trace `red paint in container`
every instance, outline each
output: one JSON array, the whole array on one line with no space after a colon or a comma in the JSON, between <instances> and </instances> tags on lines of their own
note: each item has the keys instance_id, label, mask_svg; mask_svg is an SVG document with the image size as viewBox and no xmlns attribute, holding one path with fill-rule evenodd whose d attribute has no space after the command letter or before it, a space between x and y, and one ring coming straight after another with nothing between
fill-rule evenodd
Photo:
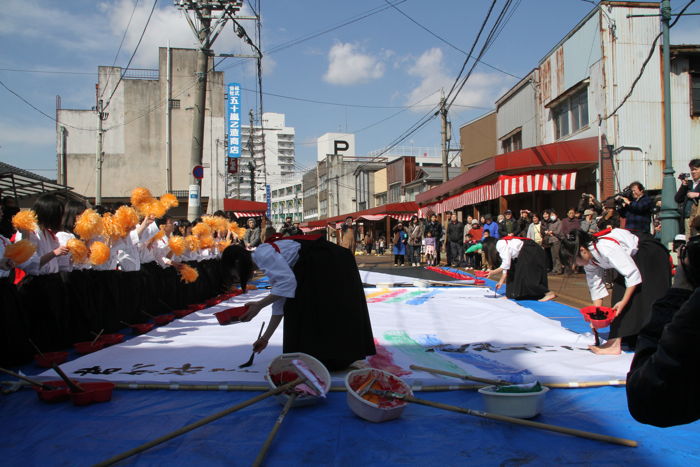
<instances>
[{"instance_id":1,"label":"red paint in container","mask_svg":"<svg viewBox=\"0 0 700 467\"><path fill-rule=\"evenodd\" d=\"M40 387L33 386L33 388L37 393L37 395L42 402L53 403L60 402L68 400L70 391L64 381L60 380L56 381L50 381L43 383L47 386L55 387L57 389L44 389Z\"/></svg>"},{"instance_id":2,"label":"red paint in container","mask_svg":"<svg viewBox=\"0 0 700 467\"><path fill-rule=\"evenodd\" d=\"M153 318L154 323L159 326L165 325L171 322L176 318L173 314L163 314L165 315L160 315Z\"/></svg>"},{"instance_id":3,"label":"red paint in container","mask_svg":"<svg viewBox=\"0 0 700 467\"><path fill-rule=\"evenodd\" d=\"M106 402L111 400L115 384L110 382L88 382L84 383L79 383L84 392L69 393L74 405L79 406L89 405L93 403Z\"/></svg>"},{"instance_id":4,"label":"red paint in container","mask_svg":"<svg viewBox=\"0 0 700 467\"><path fill-rule=\"evenodd\" d=\"M105 334L99 337L97 342L102 342L103 346L105 347L123 342L125 337L124 334L116 333L111 334Z\"/></svg>"},{"instance_id":5,"label":"red paint in container","mask_svg":"<svg viewBox=\"0 0 700 467\"><path fill-rule=\"evenodd\" d=\"M132 330L135 335L137 335L144 334L152 330L155 326L153 323L140 323L142 324L136 324L128 326L132 329Z\"/></svg>"},{"instance_id":6,"label":"red paint in container","mask_svg":"<svg viewBox=\"0 0 700 467\"><path fill-rule=\"evenodd\" d=\"M91 353L100 350L104 347L104 344L98 340L94 343L90 341L80 342L74 344L74 348L76 352L83 355Z\"/></svg>"},{"instance_id":7,"label":"red paint in container","mask_svg":"<svg viewBox=\"0 0 700 467\"><path fill-rule=\"evenodd\" d=\"M34 356L34 361L37 366L44 368L51 368L54 363L58 365L67 361L68 357L68 352L49 352L42 354L38 354Z\"/></svg>"},{"instance_id":8,"label":"red paint in container","mask_svg":"<svg viewBox=\"0 0 700 467\"><path fill-rule=\"evenodd\" d=\"M240 317L244 315L248 310L248 306L235 307L231 308L215 313L214 314L218 321L220 325L225 325L240 321Z\"/></svg>"}]
</instances>

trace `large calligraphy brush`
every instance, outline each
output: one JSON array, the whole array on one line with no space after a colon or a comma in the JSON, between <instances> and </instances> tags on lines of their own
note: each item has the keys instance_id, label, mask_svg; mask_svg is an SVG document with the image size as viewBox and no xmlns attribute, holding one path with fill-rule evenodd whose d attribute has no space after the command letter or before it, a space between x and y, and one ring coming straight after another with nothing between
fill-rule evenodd
<instances>
[{"instance_id":1,"label":"large calligraphy brush","mask_svg":"<svg viewBox=\"0 0 700 467\"><path fill-rule=\"evenodd\" d=\"M239 368L246 368L252 366L254 360L255 352L256 351L253 351L248 361L243 364L239 365ZM259 340L263 332L264 326L265 326L265 322L263 322L260 329L258 337L258 341Z\"/></svg>"}]
</instances>

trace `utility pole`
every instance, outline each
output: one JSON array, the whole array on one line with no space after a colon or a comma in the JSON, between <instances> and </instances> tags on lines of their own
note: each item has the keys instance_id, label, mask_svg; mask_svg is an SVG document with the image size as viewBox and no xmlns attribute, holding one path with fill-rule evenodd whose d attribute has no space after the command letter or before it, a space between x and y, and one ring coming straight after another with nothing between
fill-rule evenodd
<instances>
[{"instance_id":1,"label":"utility pole","mask_svg":"<svg viewBox=\"0 0 700 467\"><path fill-rule=\"evenodd\" d=\"M196 72L197 84L194 90L193 115L193 129L189 170L192 171L194 167L202 164L203 154L205 104L209 57L212 55L211 47L222 30L229 18L242 7L242 0L174 0L174 4L183 11L189 24L200 44L197 56ZM189 176L188 219L191 221L200 216L201 212L200 194L201 190L201 180L195 179L191 172ZM212 20L217 21L212 28ZM189 12L193 12L193 18L190 17Z\"/></svg>"},{"instance_id":2,"label":"utility pole","mask_svg":"<svg viewBox=\"0 0 700 467\"><path fill-rule=\"evenodd\" d=\"M250 174L250 185L251 201L255 201L256 200L255 193L255 166L253 162L249 162L248 167Z\"/></svg>"},{"instance_id":3,"label":"utility pole","mask_svg":"<svg viewBox=\"0 0 700 467\"><path fill-rule=\"evenodd\" d=\"M444 90L441 92L440 107L439 111L441 118L441 139L442 159L443 179L443 183L447 182L449 178L448 164L447 135L447 114L446 103L444 95Z\"/></svg>"},{"instance_id":4,"label":"utility pole","mask_svg":"<svg viewBox=\"0 0 700 467\"><path fill-rule=\"evenodd\" d=\"M662 205L659 217L661 221L661 229L662 245L668 245L673 242L678 230L680 218L674 198L676 187L672 162L671 100L670 83L670 38L669 25L671 18L671 8L669 0L663 0L661 4L661 15L663 39L663 49L664 105L665 154L665 165L662 189Z\"/></svg>"},{"instance_id":5,"label":"utility pole","mask_svg":"<svg viewBox=\"0 0 700 467\"><path fill-rule=\"evenodd\" d=\"M96 180L95 189L95 205L102 205L102 174L103 152L103 137L104 133L103 126L103 121L107 119L108 113L104 112L103 104L104 105L103 100L99 98L99 86L96 84L96 95L97 99L96 104L95 111L97 115L98 123L98 127L96 135L95 173Z\"/></svg>"}]
</instances>

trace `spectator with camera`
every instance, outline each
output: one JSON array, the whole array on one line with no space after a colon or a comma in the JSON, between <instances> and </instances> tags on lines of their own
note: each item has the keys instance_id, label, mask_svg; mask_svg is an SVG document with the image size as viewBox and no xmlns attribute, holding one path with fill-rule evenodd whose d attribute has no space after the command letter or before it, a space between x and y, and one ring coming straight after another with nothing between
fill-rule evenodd
<instances>
[{"instance_id":1,"label":"spectator with camera","mask_svg":"<svg viewBox=\"0 0 700 467\"><path fill-rule=\"evenodd\" d=\"M603 203L603 211L601 216L597 222L599 230L605 230L609 228L620 228L620 216L616 208L616 204L614 198L612 197L607 199Z\"/></svg>"},{"instance_id":2,"label":"spectator with camera","mask_svg":"<svg viewBox=\"0 0 700 467\"><path fill-rule=\"evenodd\" d=\"M630 184L623 192L617 195L616 199L620 216L626 219L625 228L629 230L634 231L650 233L651 219L653 207L653 201L645 194L643 185L640 182L636 181Z\"/></svg>"},{"instance_id":3,"label":"spectator with camera","mask_svg":"<svg viewBox=\"0 0 700 467\"><path fill-rule=\"evenodd\" d=\"M691 228L692 223L698 212L698 206L700 199L700 159L692 159L689 164L690 173L682 174L677 177L681 180L681 184L674 198L677 203L681 204L683 218L686 238L690 237L699 233Z\"/></svg>"},{"instance_id":4,"label":"spectator with camera","mask_svg":"<svg viewBox=\"0 0 700 467\"><path fill-rule=\"evenodd\" d=\"M679 265L671 287L664 296L653 304L651 319L639 334L635 354L627 379L626 389L630 414L639 422L660 427L666 427L689 423L700 419L700 401L697 396L697 388L700 383L700 375L697 370L700 360L700 353L697 346L697 336L700 331L700 293L698 289L700 282L700 236L694 236L679 251ZM696 220L694 227L699 227Z\"/></svg>"},{"instance_id":5,"label":"spectator with camera","mask_svg":"<svg viewBox=\"0 0 700 467\"><path fill-rule=\"evenodd\" d=\"M596 199L594 195L586 193L582 193L582 194L577 207L577 211L582 213L586 210L593 210L597 215L601 215L603 212L603 204Z\"/></svg>"}]
</instances>

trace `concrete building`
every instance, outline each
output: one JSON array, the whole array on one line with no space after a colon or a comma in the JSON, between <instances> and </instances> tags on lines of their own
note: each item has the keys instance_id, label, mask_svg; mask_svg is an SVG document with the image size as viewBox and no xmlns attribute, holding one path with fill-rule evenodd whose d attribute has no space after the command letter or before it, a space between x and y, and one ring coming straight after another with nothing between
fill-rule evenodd
<instances>
[{"instance_id":1,"label":"concrete building","mask_svg":"<svg viewBox=\"0 0 700 467\"><path fill-rule=\"evenodd\" d=\"M191 171L190 162L196 62L196 50L173 48L159 48L159 68L155 70L123 70L119 67L99 66L96 92L104 99L108 118L102 123L104 128L102 178L102 193L103 203L128 200L132 188L140 186L148 188L157 196L167 192L175 193L182 203L176 215L185 215L187 193ZM97 117L95 111L57 108L57 120L65 124L57 128L58 179L63 183L74 187L75 191L87 197L94 197L96 188L96 139ZM210 211L222 208L226 176L224 150L224 99L223 72L213 72L208 75L203 164L205 168L202 183L202 204Z\"/></svg>"},{"instance_id":2,"label":"concrete building","mask_svg":"<svg viewBox=\"0 0 700 467\"><path fill-rule=\"evenodd\" d=\"M552 207L560 211L576 205L582 192L596 194L601 199L616 193L633 181L641 181L648 191L661 190L664 165L664 140L663 63L661 46L651 47L660 30L658 2L601 1L557 44L552 48L527 76L496 101L496 134L491 143L494 156L472 165L467 172L444 184L417 196L421 209L438 213L468 207L477 211L494 213L523 208L539 210ZM698 45L671 47L671 63L673 166L677 172L686 172L688 161L700 154L700 136L698 74ZM463 150L467 155L471 150L462 139ZM642 63L650 53L650 58L641 74ZM468 131L473 133L479 121L474 121ZM634 90L627 95L638 77ZM487 137L480 144L488 144Z\"/></svg>"},{"instance_id":3,"label":"concrete building","mask_svg":"<svg viewBox=\"0 0 700 467\"><path fill-rule=\"evenodd\" d=\"M317 169L316 167L304 173L302 177L303 203L302 202L303 214L303 218L304 222L318 220L319 216L318 207L319 207L318 192L318 178Z\"/></svg>"},{"instance_id":4,"label":"concrete building","mask_svg":"<svg viewBox=\"0 0 700 467\"><path fill-rule=\"evenodd\" d=\"M317 139L317 161L320 162L324 160L326 156L331 154L336 155L342 155L351 158L356 156L355 135L346 133L325 133Z\"/></svg>"},{"instance_id":5,"label":"concrete building","mask_svg":"<svg viewBox=\"0 0 700 467\"><path fill-rule=\"evenodd\" d=\"M496 152L494 145L496 138L496 112L494 110L465 124L460 128L461 160L461 170L464 172L476 164L494 156Z\"/></svg>"},{"instance_id":6,"label":"concrete building","mask_svg":"<svg viewBox=\"0 0 700 467\"><path fill-rule=\"evenodd\" d=\"M302 188L302 177L297 177L295 180L277 185L271 191L271 219L275 227L279 229L285 221L286 217L292 217L294 222L301 222L304 220L303 211L303 200L304 194Z\"/></svg>"},{"instance_id":7,"label":"concrete building","mask_svg":"<svg viewBox=\"0 0 700 467\"><path fill-rule=\"evenodd\" d=\"M286 126L284 114L265 112L263 116L263 125L252 125L252 149L251 145L251 125L242 121L241 132L241 155L237 174L231 174L228 180L227 189L227 195L231 198L251 200L251 177L254 178L255 201L265 201L265 179L273 191L281 185L292 182L295 175L295 128ZM251 158L251 149L254 156Z\"/></svg>"}]
</instances>

